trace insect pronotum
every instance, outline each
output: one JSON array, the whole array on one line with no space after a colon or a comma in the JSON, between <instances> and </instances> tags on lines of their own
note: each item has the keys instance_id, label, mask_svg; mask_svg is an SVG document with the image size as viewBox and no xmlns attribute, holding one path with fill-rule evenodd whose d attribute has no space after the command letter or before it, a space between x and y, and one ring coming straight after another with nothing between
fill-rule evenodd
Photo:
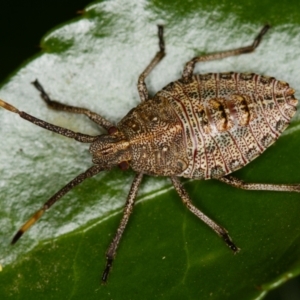
<instances>
[{"instance_id":1,"label":"insect pronotum","mask_svg":"<svg viewBox=\"0 0 300 300\"><path fill-rule=\"evenodd\" d=\"M90 143L93 165L86 171L76 177L49 199L19 230L10 243L15 244L24 233L57 201L78 184L102 171L118 165L123 171L130 167L137 173L134 179L124 207L123 216L116 233L106 253L106 264L102 276L102 282L106 282L121 238L133 209L139 186L144 174L169 176L179 196L188 209L219 235L233 252L237 253L239 249L232 240L227 231L193 205L191 200L177 177L201 179L209 179L213 178L238 188L253 190L300 192L300 184L289 185L273 184L245 183L229 174L249 163L275 141L286 128L296 111L297 100L294 96L294 90L285 82L273 78L250 73L211 73L193 75L195 63L225 58L254 51L269 28L269 25L265 25L250 46L196 57L187 62L180 79L167 85L152 98L149 98L145 79L166 54L162 26L158 26L159 50L139 77L137 86L141 102L137 107L133 109L116 125L96 113L84 108L66 105L51 99L37 80L32 83L40 93L42 98L50 108L67 112L86 115L97 124L107 130L107 134L92 136L76 132L48 123L30 115L1 100L0 106L39 126L83 143Z\"/></svg>"}]
</instances>

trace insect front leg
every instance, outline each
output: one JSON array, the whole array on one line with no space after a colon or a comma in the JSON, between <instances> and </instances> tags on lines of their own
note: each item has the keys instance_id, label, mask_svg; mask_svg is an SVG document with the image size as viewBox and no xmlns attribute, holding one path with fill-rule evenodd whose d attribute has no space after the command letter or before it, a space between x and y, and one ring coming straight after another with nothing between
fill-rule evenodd
<instances>
[{"instance_id":1,"label":"insect front leg","mask_svg":"<svg viewBox=\"0 0 300 300\"><path fill-rule=\"evenodd\" d=\"M206 224L216 233L222 238L231 250L235 253L236 253L240 250L233 242L227 231L227 230L220 226L192 204L191 200L188 194L177 177L173 176L172 175L171 179L175 189L179 195L183 202L190 211L194 214Z\"/></svg>"},{"instance_id":2,"label":"insect front leg","mask_svg":"<svg viewBox=\"0 0 300 300\"><path fill-rule=\"evenodd\" d=\"M158 30L159 46L159 50L154 57L150 63L142 73L139 77L138 82L138 86L137 84L139 94L141 101L146 101L148 98L148 90L145 83L145 79L153 69L162 59L165 55L165 45L163 35L163 27L162 25L158 25Z\"/></svg>"},{"instance_id":3,"label":"insect front leg","mask_svg":"<svg viewBox=\"0 0 300 300\"><path fill-rule=\"evenodd\" d=\"M183 73L182 78L186 80L187 80L193 75L193 71L196 63L201 62L216 60L228 57L252 52L257 48L260 43L262 38L271 26L267 24L262 29L253 42L252 45L231 50L224 51L216 53L209 54L201 56L194 57L193 59L186 63Z\"/></svg>"},{"instance_id":4,"label":"insect front leg","mask_svg":"<svg viewBox=\"0 0 300 300\"><path fill-rule=\"evenodd\" d=\"M106 257L107 261L106 266L102 275L102 281L104 284L107 280L116 252L118 245L120 241L133 209L134 204L137 194L139 186L142 180L143 175L144 174L141 173L137 174L131 186L130 192L129 192L123 212L123 216L121 221L117 230L117 232L106 253Z\"/></svg>"},{"instance_id":5,"label":"insect front leg","mask_svg":"<svg viewBox=\"0 0 300 300\"><path fill-rule=\"evenodd\" d=\"M218 180L225 183L237 188L248 190L260 190L271 191L292 192L300 192L300 184L292 184L288 185L282 184L273 184L253 183L246 183L243 181L235 177L231 176L227 176L219 178L218 179Z\"/></svg>"},{"instance_id":6,"label":"insect front leg","mask_svg":"<svg viewBox=\"0 0 300 300\"><path fill-rule=\"evenodd\" d=\"M83 114L90 118L92 121L101 126L107 130L115 126L113 124L98 114L90 111L90 110L83 108L67 105L61 103L57 101L51 99L42 86L39 82L40 81L36 80L32 83L37 90L40 91L41 98L43 99L50 108L60 111L62 111L79 114Z\"/></svg>"}]
</instances>

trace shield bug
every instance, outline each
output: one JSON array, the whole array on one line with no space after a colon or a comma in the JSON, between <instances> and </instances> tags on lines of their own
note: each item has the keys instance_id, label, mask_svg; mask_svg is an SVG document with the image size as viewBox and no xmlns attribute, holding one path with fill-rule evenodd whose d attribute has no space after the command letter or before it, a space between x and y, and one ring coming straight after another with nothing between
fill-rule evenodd
<instances>
[{"instance_id":1,"label":"shield bug","mask_svg":"<svg viewBox=\"0 0 300 300\"><path fill-rule=\"evenodd\" d=\"M199 179L215 179L241 189L300 192L300 184L292 185L245 183L229 174L243 167L258 156L277 139L286 128L296 111L297 100L294 96L294 91L287 83L274 78L251 73L221 73L193 74L195 63L214 60L255 51L270 26L265 25L250 46L196 57L186 63L182 77L178 80L169 84L151 98L149 98L145 79L166 54L162 26L158 26L159 50L139 77L137 86L141 102L137 107L133 109L116 125L96 113L84 108L65 105L50 98L40 83L36 80L32 83L40 93L42 98L50 108L77 114L84 114L97 124L107 130L107 134L92 136L76 132L48 123L30 115L1 100L0 106L39 126L83 143L89 143L93 164L89 169L72 180L48 200L19 230L12 239L12 245L57 201L78 184L102 171L118 165L123 171L131 167L137 173L133 181L124 209L122 218L116 233L106 253L106 264L101 280L106 283L121 238L132 212L138 189L144 174L166 176L170 177L175 189L188 209L219 235L235 254L239 251L226 230L193 205L191 200L180 182L179 177Z\"/></svg>"}]
</instances>

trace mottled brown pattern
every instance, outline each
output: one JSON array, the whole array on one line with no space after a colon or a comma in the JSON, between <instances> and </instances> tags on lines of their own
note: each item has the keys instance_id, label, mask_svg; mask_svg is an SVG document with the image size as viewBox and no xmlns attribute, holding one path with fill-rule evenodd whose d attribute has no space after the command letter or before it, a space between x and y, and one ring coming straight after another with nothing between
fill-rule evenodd
<instances>
[{"instance_id":1,"label":"mottled brown pattern","mask_svg":"<svg viewBox=\"0 0 300 300\"><path fill-rule=\"evenodd\" d=\"M107 120L100 115L84 108L66 105L51 99L37 80L32 83L40 92L42 98L50 108L85 115L97 124L107 130L107 134L91 136L69 130L46 122L21 111L0 99L0 106L36 125L51 131L84 143L91 143L90 151L94 165L73 179L49 199L19 230L12 239L12 245L57 201L78 184L102 171L118 165L122 171L130 167L137 172L130 189L118 229L106 253L106 265L101 280L106 283L120 241L133 209L138 190L144 174L169 176L177 193L186 207L223 239L229 248L236 254L239 250L226 230L194 206L188 194L180 182L179 176L201 179L215 178L220 181L238 188L250 190L263 190L293 192L300 192L300 184L288 185L278 184L246 183L234 177L226 175L244 166L259 155L274 142L288 125L296 110L297 100L294 96L294 90L286 83L270 77L249 73L213 73L193 75L194 66L198 62L207 61L253 52L270 26L265 25L250 46L196 57L187 62L183 71L182 78L170 83L150 100L145 79L165 55L165 49L162 26L158 26L159 50L152 60L138 78L138 91L142 103L132 110L116 125Z\"/></svg>"},{"instance_id":2,"label":"mottled brown pattern","mask_svg":"<svg viewBox=\"0 0 300 300\"><path fill-rule=\"evenodd\" d=\"M180 81L174 82L156 94L156 98L168 99L168 106L172 107L181 122L182 129L186 146L186 154L188 161L188 168L180 173L172 173L183 177L203 179L217 178L228 174L242 167L259 155L278 138L281 133L288 125L296 110L297 100L293 97L294 91L287 83L268 77L255 74L242 74L232 73L223 73L195 75L188 82Z\"/></svg>"}]
</instances>

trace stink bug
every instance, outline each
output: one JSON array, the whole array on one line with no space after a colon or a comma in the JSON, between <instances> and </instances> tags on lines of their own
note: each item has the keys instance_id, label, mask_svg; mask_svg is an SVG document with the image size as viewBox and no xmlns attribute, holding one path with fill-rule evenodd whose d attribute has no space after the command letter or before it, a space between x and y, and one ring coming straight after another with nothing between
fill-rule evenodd
<instances>
[{"instance_id":1,"label":"stink bug","mask_svg":"<svg viewBox=\"0 0 300 300\"><path fill-rule=\"evenodd\" d=\"M71 181L54 195L21 227L12 239L12 245L58 200L79 183L103 171L119 165L123 171L131 167L136 173L125 205L122 219L115 235L106 253L106 266L102 275L102 281L106 283L121 238L132 212L138 189L144 174L166 176L170 177L175 189L188 209L219 235L233 252L237 253L239 249L232 240L227 231L193 205L187 193L180 182L179 177L199 179L215 179L241 189L300 192L300 184L289 185L245 183L229 174L243 167L258 156L277 139L286 128L296 111L297 101L294 96L294 91L287 83L274 78L251 73L223 73L193 74L195 63L208 61L251 52L259 45L270 25L265 25L250 46L242 47L237 49L196 57L186 63L182 77L178 80L169 84L156 94L153 98L149 98L145 79L166 54L162 26L158 26L159 51L139 77L137 85L141 103L133 109L116 125L96 113L84 108L65 105L50 98L40 83L36 80L32 83L48 106L54 109L87 116L94 122L107 130L107 134L92 136L76 132L48 123L30 115L1 100L0 106L41 127L83 143L90 143L90 151L94 165Z\"/></svg>"}]
</instances>

